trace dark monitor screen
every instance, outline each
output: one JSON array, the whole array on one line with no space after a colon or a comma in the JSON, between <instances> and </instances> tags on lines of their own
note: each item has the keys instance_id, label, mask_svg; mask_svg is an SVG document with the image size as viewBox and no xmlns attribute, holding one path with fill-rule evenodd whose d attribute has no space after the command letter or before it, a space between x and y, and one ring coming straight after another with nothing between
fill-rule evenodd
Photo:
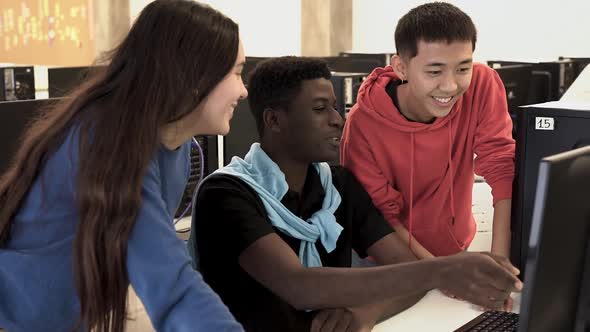
<instances>
[{"instance_id":1,"label":"dark monitor screen","mask_svg":"<svg viewBox=\"0 0 590 332\"><path fill-rule=\"evenodd\" d=\"M244 82L244 83L247 87L249 80L249 76L251 72L257 65L259 63L270 58L266 57L259 57L247 56L244 65L242 72L242 78Z\"/></svg>"},{"instance_id":2,"label":"dark monitor screen","mask_svg":"<svg viewBox=\"0 0 590 332\"><path fill-rule=\"evenodd\" d=\"M590 64L590 58L578 57L561 57L558 59L562 60L566 60L572 62L573 68L573 76L574 81L585 68L586 66Z\"/></svg>"},{"instance_id":3,"label":"dark monitor screen","mask_svg":"<svg viewBox=\"0 0 590 332\"><path fill-rule=\"evenodd\" d=\"M249 150L252 144L259 141L260 139L257 129L255 120L248 103L246 100L241 100L234 111L233 116L230 122L230 132L223 138L224 154L223 164L226 165L230 162L232 157L236 156L243 158Z\"/></svg>"},{"instance_id":4,"label":"dark monitor screen","mask_svg":"<svg viewBox=\"0 0 590 332\"><path fill-rule=\"evenodd\" d=\"M332 57L322 57L328 64L329 69L334 72L355 73L368 74L372 72L375 68L379 67L383 67L383 61L373 58L351 57L337 56Z\"/></svg>"},{"instance_id":5,"label":"dark monitor screen","mask_svg":"<svg viewBox=\"0 0 590 332\"><path fill-rule=\"evenodd\" d=\"M511 259L514 265L521 269L521 277L526 277L527 272L525 263L532 218L539 163L545 157L585 146L590 144L590 110L576 110L536 107L526 107L519 109L516 145L516 173L513 190L512 201L511 231L512 235L511 246Z\"/></svg>"},{"instance_id":6,"label":"dark monitor screen","mask_svg":"<svg viewBox=\"0 0 590 332\"><path fill-rule=\"evenodd\" d=\"M232 157L237 156L243 158L250 148L251 144L259 141L259 136L256 127L255 119L250 110L249 104L247 100L240 100L234 111L232 119L230 121L230 131L227 135L223 137L223 165L227 165L231 160ZM242 75L246 87L248 87L250 73L259 63L270 58L264 57L255 57L247 56Z\"/></svg>"},{"instance_id":7,"label":"dark monitor screen","mask_svg":"<svg viewBox=\"0 0 590 332\"><path fill-rule=\"evenodd\" d=\"M340 52L340 57L351 57L359 59L369 59L367 60L375 61L379 63L379 67L384 67L390 64L391 58L393 55L393 53L370 53L348 52Z\"/></svg>"},{"instance_id":8,"label":"dark monitor screen","mask_svg":"<svg viewBox=\"0 0 590 332\"><path fill-rule=\"evenodd\" d=\"M528 245L527 268L528 273L525 279L519 321L519 331L551 332L558 331L583 331L585 308L582 299L587 258L590 229L590 146L544 158L540 163L530 239Z\"/></svg>"},{"instance_id":9,"label":"dark monitor screen","mask_svg":"<svg viewBox=\"0 0 590 332\"><path fill-rule=\"evenodd\" d=\"M7 170L16 152L25 129L30 122L38 113L41 109L57 101L57 99L42 99L38 100L31 100L4 102L0 102L0 174Z\"/></svg>"},{"instance_id":10,"label":"dark monitor screen","mask_svg":"<svg viewBox=\"0 0 590 332\"><path fill-rule=\"evenodd\" d=\"M532 65L533 75L533 83L531 86L529 104L558 100L572 83L574 71L573 63L569 60L565 60L545 62L528 62L506 61L499 61L495 60L487 62L490 67L495 68L499 68L504 66L517 65Z\"/></svg>"},{"instance_id":11,"label":"dark monitor screen","mask_svg":"<svg viewBox=\"0 0 590 332\"><path fill-rule=\"evenodd\" d=\"M50 98L62 97L66 95L70 92L88 77L89 73L91 76L95 71L105 67L91 67L83 66L81 67L71 67L49 68L48 71L48 94Z\"/></svg>"}]
</instances>

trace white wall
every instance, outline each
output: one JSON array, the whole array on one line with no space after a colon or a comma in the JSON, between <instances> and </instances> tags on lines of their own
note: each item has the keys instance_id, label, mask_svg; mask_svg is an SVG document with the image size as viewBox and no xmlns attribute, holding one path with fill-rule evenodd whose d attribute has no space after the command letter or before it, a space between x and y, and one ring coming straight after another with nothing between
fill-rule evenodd
<instances>
[{"instance_id":1,"label":"white wall","mask_svg":"<svg viewBox=\"0 0 590 332\"><path fill-rule=\"evenodd\" d=\"M301 0L239 0L202 0L201 2L209 4L234 20L240 27L240 35L245 46L246 55L253 56L301 55ZM132 20L137 16L143 7L153 0L130 0L130 15Z\"/></svg>"},{"instance_id":2,"label":"white wall","mask_svg":"<svg viewBox=\"0 0 590 332\"><path fill-rule=\"evenodd\" d=\"M590 0L448 0L469 14L474 22L478 31L478 41L475 54L476 60L481 61L497 59L504 60L554 60L561 56L590 57ZM397 22L409 9L430 1L407 0L353 0L353 50L369 52L390 52L395 50L393 34Z\"/></svg>"}]
</instances>

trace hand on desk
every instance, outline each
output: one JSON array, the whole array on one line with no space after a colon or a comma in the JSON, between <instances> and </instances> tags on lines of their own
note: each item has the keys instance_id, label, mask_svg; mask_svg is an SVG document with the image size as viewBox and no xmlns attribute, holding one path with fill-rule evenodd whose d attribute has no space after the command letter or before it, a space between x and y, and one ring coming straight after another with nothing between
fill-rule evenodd
<instances>
[{"instance_id":1,"label":"hand on desk","mask_svg":"<svg viewBox=\"0 0 590 332\"><path fill-rule=\"evenodd\" d=\"M368 308L359 308L351 309L345 308L343 309L324 309L318 312L313 319L310 332L370 332L376 323L376 318L374 318L370 309Z\"/></svg>"},{"instance_id":2,"label":"hand on desk","mask_svg":"<svg viewBox=\"0 0 590 332\"><path fill-rule=\"evenodd\" d=\"M510 296L505 300L503 308L501 310L508 312L512 312L513 308L514 302L513 298ZM443 289L439 290L446 296L460 301L466 301L459 297L458 297ZM478 308L482 311L486 311L491 310L491 308L487 308L482 307Z\"/></svg>"},{"instance_id":3,"label":"hand on desk","mask_svg":"<svg viewBox=\"0 0 590 332\"><path fill-rule=\"evenodd\" d=\"M522 290L522 284L516 276L519 272L506 258L488 253L470 253L464 252L455 255L442 258L447 264L443 269L441 274L442 282L441 288L447 292L482 307L498 310L505 308L505 304L511 292Z\"/></svg>"}]
</instances>

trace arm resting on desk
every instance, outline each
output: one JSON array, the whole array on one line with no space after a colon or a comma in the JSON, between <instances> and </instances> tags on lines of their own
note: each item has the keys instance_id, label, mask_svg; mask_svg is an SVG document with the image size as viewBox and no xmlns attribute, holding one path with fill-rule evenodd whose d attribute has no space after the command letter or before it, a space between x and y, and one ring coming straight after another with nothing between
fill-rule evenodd
<instances>
[{"instance_id":1,"label":"arm resting on desk","mask_svg":"<svg viewBox=\"0 0 590 332\"><path fill-rule=\"evenodd\" d=\"M416 257L410 251L408 247L398 235L391 233L373 244L366 252L374 259L377 264L382 265L398 264L399 263L416 261ZM419 301L427 292L418 290L413 293L361 307L352 309L364 317L367 317L375 324L384 320L410 307Z\"/></svg>"},{"instance_id":2,"label":"arm resting on desk","mask_svg":"<svg viewBox=\"0 0 590 332\"><path fill-rule=\"evenodd\" d=\"M393 298L405 297L416 292L423 292L438 287L440 282L439 271L440 262L436 261L411 262L402 264L367 268L333 268L329 267L313 268L306 268L302 266L296 254L275 234L268 234L258 239L242 252L238 259L241 267L256 280L299 310L349 307L357 307Z\"/></svg>"}]
</instances>

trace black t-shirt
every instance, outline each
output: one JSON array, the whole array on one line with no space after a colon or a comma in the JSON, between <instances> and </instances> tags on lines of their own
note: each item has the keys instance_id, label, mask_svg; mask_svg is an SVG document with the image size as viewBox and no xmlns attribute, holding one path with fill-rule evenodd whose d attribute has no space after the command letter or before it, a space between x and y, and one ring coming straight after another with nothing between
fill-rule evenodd
<instances>
[{"instance_id":1,"label":"black t-shirt","mask_svg":"<svg viewBox=\"0 0 590 332\"><path fill-rule=\"evenodd\" d=\"M293 250L297 254L299 250L300 240L288 236L272 226L261 199L249 185L236 177L225 175L216 175L207 180L202 186L197 199L192 228L197 244L200 260L200 270L205 280L220 296L232 313L247 331L309 331L314 313L297 310L250 277L239 265L238 258L242 251L261 237L271 233L277 233ZM324 266L337 267L351 267L351 250L353 249L362 257L366 257L366 250L375 242L393 231L391 227L372 203L370 197L352 174L342 167L332 167L333 184L342 197L342 201L335 213L336 221L344 227L335 250L328 254L320 242L317 248ZM325 194L318 174L314 167L310 166L301 195L290 190L280 201L292 212L305 220L321 208Z\"/></svg>"},{"instance_id":2,"label":"black t-shirt","mask_svg":"<svg viewBox=\"0 0 590 332\"><path fill-rule=\"evenodd\" d=\"M386 86L385 90L389 97L391 98L392 102L399 113L407 120L411 122L415 122L415 121L407 118L401 111L401 109L399 103L398 93L397 88L401 85L406 83L403 83L399 80L391 80Z\"/></svg>"}]
</instances>

